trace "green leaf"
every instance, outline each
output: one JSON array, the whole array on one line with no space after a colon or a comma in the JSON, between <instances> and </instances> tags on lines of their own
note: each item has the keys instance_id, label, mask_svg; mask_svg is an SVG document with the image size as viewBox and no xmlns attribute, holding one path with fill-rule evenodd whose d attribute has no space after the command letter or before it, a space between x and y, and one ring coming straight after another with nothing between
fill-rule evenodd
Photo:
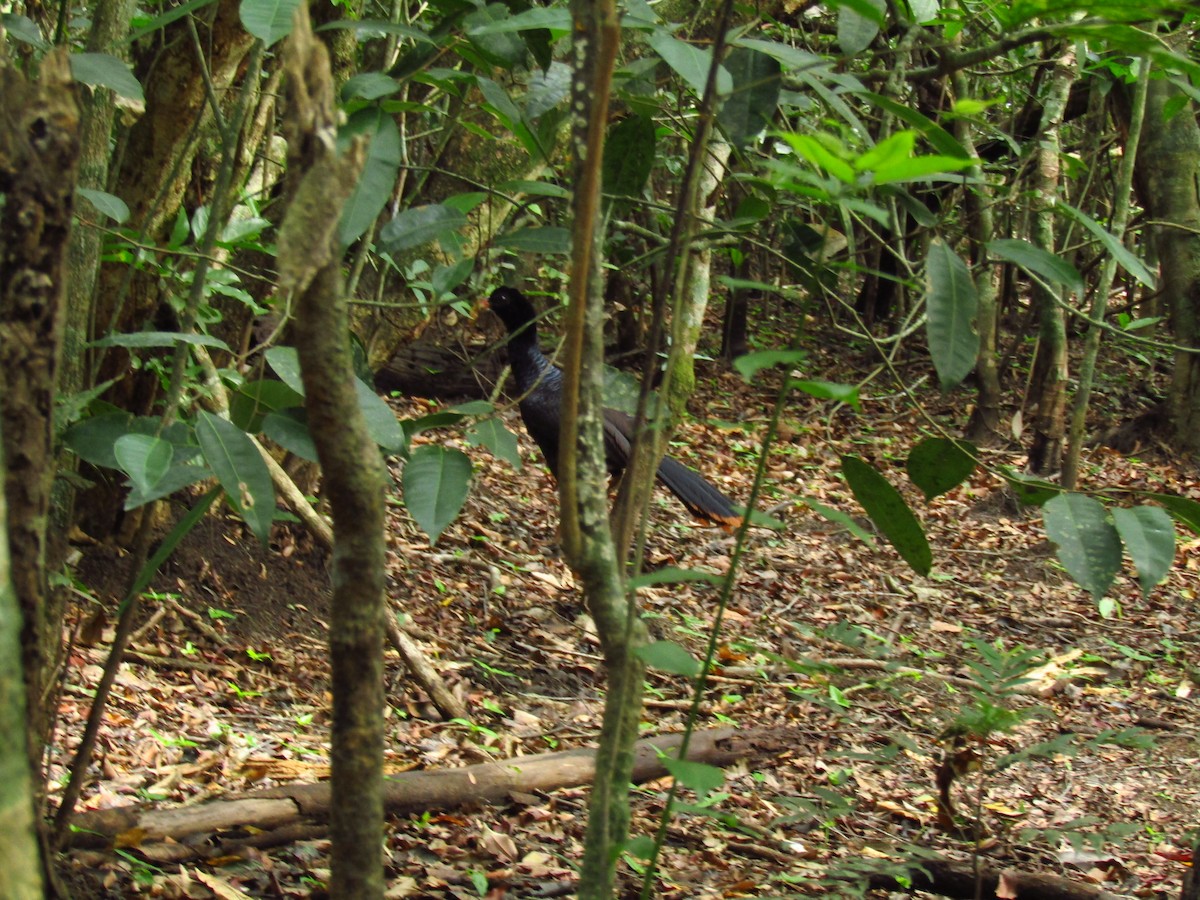
<instances>
[{"instance_id":1,"label":"green leaf","mask_svg":"<svg viewBox=\"0 0 1200 900\"><path fill-rule=\"evenodd\" d=\"M515 194L522 194L532 196L545 196L560 199L570 199L571 191L559 185L546 182L523 180L512 180L501 183L497 187L498 191Z\"/></svg>"},{"instance_id":2,"label":"green leaf","mask_svg":"<svg viewBox=\"0 0 1200 900\"><path fill-rule=\"evenodd\" d=\"M69 59L72 75L76 81L93 86L105 87L124 97L139 101L145 101L142 87L132 73L127 63L116 57L105 53L71 53Z\"/></svg>"},{"instance_id":3,"label":"green leaf","mask_svg":"<svg viewBox=\"0 0 1200 900\"><path fill-rule=\"evenodd\" d=\"M604 149L602 180L604 192L609 195L621 197L636 197L640 196L652 170L655 159L656 129L653 121L649 116L634 115L625 118L613 127L607 137Z\"/></svg>"},{"instance_id":4,"label":"green leaf","mask_svg":"<svg viewBox=\"0 0 1200 900\"><path fill-rule=\"evenodd\" d=\"M1109 521L1105 508L1097 499L1077 493L1065 493L1046 502L1043 506L1043 516L1047 535L1057 546L1059 559L1071 577L1097 600L1104 597L1121 566L1121 542L1116 529Z\"/></svg>"},{"instance_id":5,"label":"green leaf","mask_svg":"<svg viewBox=\"0 0 1200 900\"><path fill-rule=\"evenodd\" d=\"M918 574L928 575L932 567L932 553L923 530L908 505L896 490L878 471L858 457L844 454L841 458L842 470L853 493L868 515L901 556Z\"/></svg>"},{"instance_id":6,"label":"green leaf","mask_svg":"<svg viewBox=\"0 0 1200 900\"><path fill-rule=\"evenodd\" d=\"M731 75L733 84L732 92L719 109L717 123L734 147L743 147L765 130L773 120L782 89L781 64L771 56L748 47L734 47L723 63Z\"/></svg>"},{"instance_id":7,"label":"green leaf","mask_svg":"<svg viewBox=\"0 0 1200 900\"><path fill-rule=\"evenodd\" d=\"M1063 285L1077 295L1082 296L1085 290L1082 277L1076 268L1067 260L1021 239L997 239L987 243L986 248L993 256L1012 262L1050 283Z\"/></svg>"},{"instance_id":8,"label":"green leaf","mask_svg":"<svg viewBox=\"0 0 1200 900\"><path fill-rule=\"evenodd\" d=\"M847 185L855 183L857 176L852 165L824 144L821 140L811 135L786 132L781 135L795 153L803 159Z\"/></svg>"},{"instance_id":9,"label":"green leaf","mask_svg":"<svg viewBox=\"0 0 1200 900\"><path fill-rule=\"evenodd\" d=\"M113 453L120 467L129 477L134 487L143 492L148 493L157 485L171 465L174 453L172 445L158 437L152 435L126 434L116 440L113 446Z\"/></svg>"},{"instance_id":10,"label":"green leaf","mask_svg":"<svg viewBox=\"0 0 1200 900\"><path fill-rule=\"evenodd\" d=\"M854 518L842 511L824 504L811 497L800 497L801 502L826 519L834 524L844 528L872 548L875 546L873 536L856 522Z\"/></svg>"},{"instance_id":11,"label":"green leaf","mask_svg":"<svg viewBox=\"0 0 1200 900\"><path fill-rule=\"evenodd\" d=\"M683 647L673 641L659 640L637 648L635 652L649 667L660 671L692 678L696 677L701 671L700 663Z\"/></svg>"},{"instance_id":12,"label":"green leaf","mask_svg":"<svg viewBox=\"0 0 1200 900\"><path fill-rule=\"evenodd\" d=\"M724 786L725 774L721 768L709 764L665 757L660 760L671 775L682 785L690 789L702 798Z\"/></svg>"},{"instance_id":13,"label":"green leaf","mask_svg":"<svg viewBox=\"0 0 1200 900\"><path fill-rule=\"evenodd\" d=\"M387 252L392 254L417 247L454 234L468 222L464 213L442 204L434 204L411 208L400 213L380 230L380 245Z\"/></svg>"},{"instance_id":14,"label":"green leaf","mask_svg":"<svg viewBox=\"0 0 1200 900\"><path fill-rule=\"evenodd\" d=\"M647 35L647 41L657 54L681 77L699 98L703 96L710 69L713 63L711 52L700 49L676 38L664 29L658 29ZM716 92L718 97L728 96L732 89L732 77L722 67L717 76Z\"/></svg>"},{"instance_id":15,"label":"green leaf","mask_svg":"<svg viewBox=\"0 0 1200 900\"><path fill-rule=\"evenodd\" d=\"M267 413L262 422L262 433L281 447L296 456L309 462L318 463L319 459L316 447L308 428L306 410L300 407L295 407Z\"/></svg>"},{"instance_id":16,"label":"green leaf","mask_svg":"<svg viewBox=\"0 0 1200 900\"><path fill-rule=\"evenodd\" d=\"M358 405L365 419L368 432L372 440L387 453L401 455L405 452L408 442L405 434L393 410L374 390L356 377L354 383Z\"/></svg>"},{"instance_id":17,"label":"green leaf","mask_svg":"<svg viewBox=\"0 0 1200 900\"><path fill-rule=\"evenodd\" d=\"M568 229L555 226L522 228L502 236L495 241L493 245L518 252L543 255L562 255L570 252L571 236Z\"/></svg>"},{"instance_id":18,"label":"green leaf","mask_svg":"<svg viewBox=\"0 0 1200 900\"><path fill-rule=\"evenodd\" d=\"M474 24L467 28L468 34L473 36L516 32L528 30L545 29L569 33L572 27L570 12L565 6L544 8L532 8L504 19L480 24Z\"/></svg>"},{"instance_id":19,"label":"green leaf","mask_svg":"<svg viewBox=\"0 0 1200 900\"><path fill-rule=\"evenodd\" d=\"M886 96L870 92L862 92L861 96L873 106L897 118L916 130L940 156L962 159L969 159L970 155L956 138L935 122L911 107Z\"/></svg>"},{"instance_id":20,"label":"green leaf","mask_svg":"<svg viewBox=\"0 0 1200 900\"><path fill-rule=\"evenodd\" d=\"M833 400L850 406L857 411L861 412L859 389L857 385L851 385L822 381L795 379L790 382L790 387L804 392L815 398Z\"/></svg>"},{"instance_id":21,"label":"green leaf","mask_svg":"<svg viewBox=\"0 0 1200 900\"><path fill-rule=\"evenodd\" d=\"M502 3L490 3L471 12L463 18L463 24L468 40L491 64L510 69L524 60L527 46L515 32L520 29L496 28L511 21L513 17L508 8Z\"/></svg>"},{"instance_id":22,"label":"green leaf","mask_svg":"<svg viewBox=\"0 0 1200 900\"><path fill-rule=\"evenodd\" d=\"M926 264L928 291L927 337L931 356L943 391L947 391L958 385L975 368L980 338L972 325L977 309L977 293L967 266L956 253L942 241L936 239L931 243Z\"/></svg>"},{"instance_id":23,"label":"green leaf","mask_svg":"<svg viewBox=\"0 0 1200 900\"><path fill-rule=\"evenodd\" d=\"M943 438L927 438L913 448L905 464L910 478L923 492L927 501L946 493L963 482L974 471L977 461L977 450L970 442Z\"/></svg>"},{"instance_id":24,"label":"green leaf","mask_svg":"<svg viewBox=\"0 0 1200 900\"><path fill-rule=\"evenodd\" d=\"M370 138L366 160L358 181L343 209L338 235L341 246L348 246L365 233L381 213L389 198L400 166L402 153L399 131L393 117L376 109L368 109L353 117L340 138L347 138L356 134L369 134Z\"/></svg>"},{"instance_id":25,"label":"green leaf","mask_svg":"<svg viewBox=\"0 0 1200 900\"><path fill-rule=\"evenodd\" d=\"M658 584L671 584L693 582L704 582L718 586L723 580L721 575L696 569L682 569L669 566L654 571L643 572L627 580L627 587L631 590L636 590L641 588Z\"/></svg>"},{"instance_id":26,"label":"green leaf","mask_svg":"<svg viewBox=\"0 0 1200 900\"><path fill-rule=\"evenodd\" d=\"M113 334L92 342L91 347L110 347L114 346L135 349L172 347L180 343L191 345L206 346L226 351L232 352L225 342L213 336L202 334L187 334L176 332L147 331L125 334Z\"/></svg>"},{"instance_id":27,"label":"green leaf","mask_svg":"<svg viewBox=\"0 0 1200 900\"><path fill-rule=\"evenodd\" d=\"M111 469L121 469L114 452L115 443L123 436L130 433L144 433L151 436L157 431L152 425L143 431L134 428L135 418L126 412L112 412L87 418L70 427L64 434L64 443L68 449L81 459L95 466Z\"/></svg>"},{"instance_id":28,"label":"green leaf","mask_svg":"<svg viewBox=\"0 0 1200 900\"><path fill-rule=\"evenodd\" d=\"M470 416L489 415L495 412L495 407L491 402L483 400L471 400L451 407L449 411L464 416Z\"/></svg>"},{"instance_id":29,"label":"green leaf","mask_svg":"<svg viewBox=\"0 0 1200 900\"><path fill-rule=\"evenodd\" d=\"M1169 514L1160 507L1143 505L1131 508L1113 508L1112 513L1115 526L1136 568L1138 581L1144 598L1165 577L1171 566L1175 555L1175 532L1173 522Z\"/></svg>"},{"instance_id":30,"label":"green leaf","mask_svg":"<svg viewBox=\"0 0 1200 900\"><path fill-rule=\"evenodd\" d=\"M1173 517L1177 521L1195 533L1200 535L1200 503L1177 495L1150 493L1145 496L1150 499L1160 503Z\"/></svg>"},{"instance_id":31,"label":"green leaf","mask_svg":"<svg viewBox=\"0 0 1200 900\"><path fill-rule=\"evenodd\" d=\"M429 537L432 545L451 522L456 518L466 499L472 474L471 461L461 451L428 444L415 448L404 468L402 480L405 504L417 524Z\"/></svg>"},{"instance_id":32,"label":"green leaf","mask_svg":"<svg viewBox=\"0 0 1200 900\"><path fill-rule=\"evenodd\" d=\"M266 351L265 356L268 363L281 380L299 396L304 397L304 387L297 350L293 347L281 346L275 346Z\"/></svg>"},{"instance_id":33,"label":"green leaf","mask_svg":"<svg viewBox=\"0 0 1200 900\"><path fill-rule=\"evenodd\" d=\"M248 433L255 434L261 429L263 419L267 413L301 405L304 398L281 380L263 379L244 383L230 395L230 420L235 426Z\"/></svg>"},{"instance_id":34,"label":"green leaf","mask_svg":"<svg viewBox=\"0 0 1200 900\"><path fill-rule=\"evenodd\" d=\"M119 197L106 192L77 186L76 191L81 197L86 199L101 213L119 224L125 222L129 217L130 211L127 205Z\"/></svg>"},{"instance_id":35,"label":"green leaf","mask_svg":"<svg viewBox=\"0 0 1200 900\"><path fill-rule=\"evenodd\" d=\"M144 491L134 485L123 503L123 510L128 511L173 494L199 481L214 477L212 472L207 466L190 463L176 463L169 468L150 490Z\"/></svg>"},{"instance_id":36,"label":"green leaf","mask_svg":"<svg viewBox=\"0 0 1200 900\"><path fill-rule=\"evenodd\" d=\"M38 26L27 16L14 13L0 14L0 23L7 32L8 36L44 52L49 50L52 45L44 39Z\"/></svg>"},{"instance_id":37,"label":"green leaf","mask_svg":"<svg viewBox=\"0 0 1200 900\"><path fill-rule=\"evenodd\" d=\"M522 469L523 465L519 450L517 436L506 427L500 419L492 417L480 420L469 427L464 435L471 446L484 446L496 457L504 460L518 470Z\"/></svg>"},{"instance_id":38,"label":"green leaf","mask_svg":"<svg viewBox=\"0 0 1200 900\"><path fill-rule=\"evenodd\" d=\"M280 39L290 34L293 27L294 14L302 0L242 0L239 15L243 26L249 34L261 40L266 47L270 47Z\"/></svg>"},{"instance_id":39,"label":"green leaf","mask_svg":"<svg viewBox=\"0 0 1200 900\"><path fill-rule=\"evenodd\" d=\"M342 85L340 93L343 102L359 98L367 100L375 100L390 95L399 91L402 85L399 81L381 72L369 72L351 77Z\"/></svg>"},{"instance_id":40,"label":"green leaf","mask_svg":"<svg viewBox=\"0 0 1200 900\"><path fill-rule=\"evenodd\" d=\"M792 366L805 361L808 357L808 352L801 350L769 350L765 351L757 351L740 356L733 363L734 367L745 380L750 381L760 370L778 365Z\"/></svg>"},{"instance_id":41,"label":"green leaf","mask_svg":"<svg viewBox=\"0 0 1200 900\"><path fill-rule=\"evenodd\" d=\"M884 0L841 0L838 7L837 36L838 46L845 55L854 56L866 49L874 40L878 34L883 23L883 15L885 8Z\"/></svg>"},{"instance_id":42,"label":"green leaf","mask_svg":"<svg viewBox=\"0 0 1200 900\"><path fill-rule=\"evenodd\" d=\"M267 542L275 510L274 489L268 469L258 449L245 433L227 421L202 410L198 415L195 425L196 434L204 457L225 490L232 504L264 546Z\"/></svg>"},{"instance_id":43,"label":"green leaf","mask_svg":"<svg viewBox=\"0 0 1200 900\"><path fill-rule=\"evenodd\" d=\"M1054 208L1079 222L1096 237L1113 257L1125 270L1146 287L1153 290L1156 286L1156 278L1149 268L1137 257L1132 253L1110 232L1088 215L1059 199Z\"/></svg>"}]
</instances>

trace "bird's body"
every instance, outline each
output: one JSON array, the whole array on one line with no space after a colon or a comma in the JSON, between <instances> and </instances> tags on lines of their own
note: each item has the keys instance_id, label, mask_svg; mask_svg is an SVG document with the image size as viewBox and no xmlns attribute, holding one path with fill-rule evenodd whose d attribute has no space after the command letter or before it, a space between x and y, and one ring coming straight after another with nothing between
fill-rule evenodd
<instances>
[{"instance_id":1,"label":"bird's body","mask_svg":"<svg viewBox=\"0 0 1200 900\"><path fill-rule=\"evenodd\" d=\"M563 381L563 372L545 356L538 343L534 308L525 296L513 288L500 287L491 294L487 304L503 321L510 335L508 347L509 360L520 396L519 407L526 429L540 449L552 473L557 474ZM675 495L695 517L731 529L743 519L729 499L697 472L668 456L663 458L657 471L657 479ZM634 424L634 418L617 410L605 409L603 424L606 462L611 475L618 476L624 471L630 455Z\"/></svg>"}]
</instances>

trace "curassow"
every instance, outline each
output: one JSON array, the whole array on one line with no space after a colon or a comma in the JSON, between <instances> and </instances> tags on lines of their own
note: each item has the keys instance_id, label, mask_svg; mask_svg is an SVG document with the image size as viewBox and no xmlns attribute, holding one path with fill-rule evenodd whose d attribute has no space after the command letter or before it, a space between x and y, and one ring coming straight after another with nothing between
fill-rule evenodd
<instances>
[{"instance_id":1,"label":"curassow","mask_svg":"<svg viewBox=\"0 0 1200 900\"><path fill-rule=\"evenodd\" d=\"M520 398L519 408L527 431L539 447L552 474L557 474L563 381L563 372L548 359L539 346L533 305L519 290L500 286L490 296L486 304L504 323L510 335L507 352ZM696 518L733 530L743 519L728 498L696 471L668 456L663 458L657 471L657 478ZM628 461L634 424L633 417L621 411L605 408L603 427L606 461L611 476L620 476Z\"/></svg>"}]
</instances>

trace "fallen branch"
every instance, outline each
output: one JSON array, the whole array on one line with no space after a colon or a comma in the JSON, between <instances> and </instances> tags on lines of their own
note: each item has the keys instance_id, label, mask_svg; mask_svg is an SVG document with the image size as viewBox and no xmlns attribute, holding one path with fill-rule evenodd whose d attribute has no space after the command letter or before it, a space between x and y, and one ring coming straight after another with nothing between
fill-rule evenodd
<instances>
[{"instance_id":1,"label":"fallen branch","mask_svg":"<svg viewBox=\"0 0 1200 900\"><path fill-rule=\"evenodd\" d=\"M79 813L69 838L72 848L135 847L151 860L180 861L237 853L244 847L279 843L281 835L310 832L310 825L327 821L331 806L329 783L290 784L226 797L206 803L170 809L133 806ZM544 792L590 784L594 776L594 749L579 749L516 758L452 769L409 772L386 778L384 802L388 815L401 816L429 810L508 801L511 794ZM726 728L694 733L687 759L724 767L740 759L772 759L795 742L795 736L776 730L741 732ZM637 743L633 782L642 783L668 775L660 754L676 752L682 735L672 734ZM198 839L199 834L225 834L248 829L253 835L211 842Z\"/></svg>"}]
</instances>

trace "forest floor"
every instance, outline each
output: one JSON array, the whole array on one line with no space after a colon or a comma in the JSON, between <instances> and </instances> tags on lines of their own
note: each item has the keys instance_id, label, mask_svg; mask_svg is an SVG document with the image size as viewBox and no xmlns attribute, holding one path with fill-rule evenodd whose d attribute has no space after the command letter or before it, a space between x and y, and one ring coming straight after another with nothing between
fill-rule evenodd
<instances>
[{"instance_id":1,"label":"forest floor","mask_svg":"<svg viewBox=\"0 0 1200 900\"><path fill-rule=\"evenodd\" d=\"M902 460L931 426L900 394L871 383L861 414L797 393L788 400L760 505L786 526L752 531L719 637L718 667L704 691L697 725L771 730L782 751L727 768L723 787L670 820L657 892L664 898L776 897L856 892L864 871L925 852L1025 872L1058 874L1082 885L1143 898L1176 898L1200 804L1200 634L1195 627L1200 541L1182 530L1170 578L1143 599L1128 565L1111 591L1119 612L1108 619L1059 566L1036 508L1021 508L1000 478L982 469L950 493L926 504L907 480ZM190 804L283 781L328 777L329 676L325 648L329 616L328 560L295 528L281 527L265 551L231 517L207 519L168 562L109 704L84 808ZM468 507L432 548L397 501L390 506L389 585L413 635L471 711L472 722L441 722L390 650L386 660L388 771L432 770L594 745L602 714L605 671L575 580L557 550L556 490L523 432L521 472L446 433L426 436L465 446L477 467ZM573 895L585 828L587 789L520 794L501 805L440 809L389 819L386 852L389 897L541 897ZM62 869L83 896L318 897L328 877L328 841L319 835L242 855L181 866L144 859L133 839L122 852L71 851ZM698 416L679 432L673 452L739 499L748 492L775 391L708 365L693 407ZM81 544L79 619L90 623L71 655L50 782L60 783L111 639L113 602L127 576L122 555L108 545ZM870 546L811 510L806 498L848 513L870 528L840 475L839 454L864 455L906 494L928 532L935 563L930 577L914 575L881 536ZM1200 500L1198 469L1152 447L1137 459L1094 448L1086 453L1082 484L1088 489L1171 491ZM734 538L687 522L681 506L657 496L646 565L727 570ZM648 587L640 599L652 633L702 655L718 600L714 587L691 583ZM691 697L684 678L655 672L648 677L646 735L680 731ZM668 783L644 783L633 793L633 834L654 834ZM948 754L967 764L949 789L967 828L939 826L937 772ZM816 348L805 377L853 380L851 355L833 342ZM965 421L969 390L948 398L923 392L927 415L955 434ZM987 714L998 727L984 743L949 746L946 736ZM1029 650L1032 681L1017 690L995 690L995 678ZM1024 466L1016 448L982 451L987 466ZM637 896L638 862L626 856L620 865L624 896ZM1115 390L1097 398L1106 415L1122 417L1122 396ZM431 412L437 405L405 400L400 415ZM111 612L107 623L91 619L97 607Z\"/></svg>"}]
</instances>

